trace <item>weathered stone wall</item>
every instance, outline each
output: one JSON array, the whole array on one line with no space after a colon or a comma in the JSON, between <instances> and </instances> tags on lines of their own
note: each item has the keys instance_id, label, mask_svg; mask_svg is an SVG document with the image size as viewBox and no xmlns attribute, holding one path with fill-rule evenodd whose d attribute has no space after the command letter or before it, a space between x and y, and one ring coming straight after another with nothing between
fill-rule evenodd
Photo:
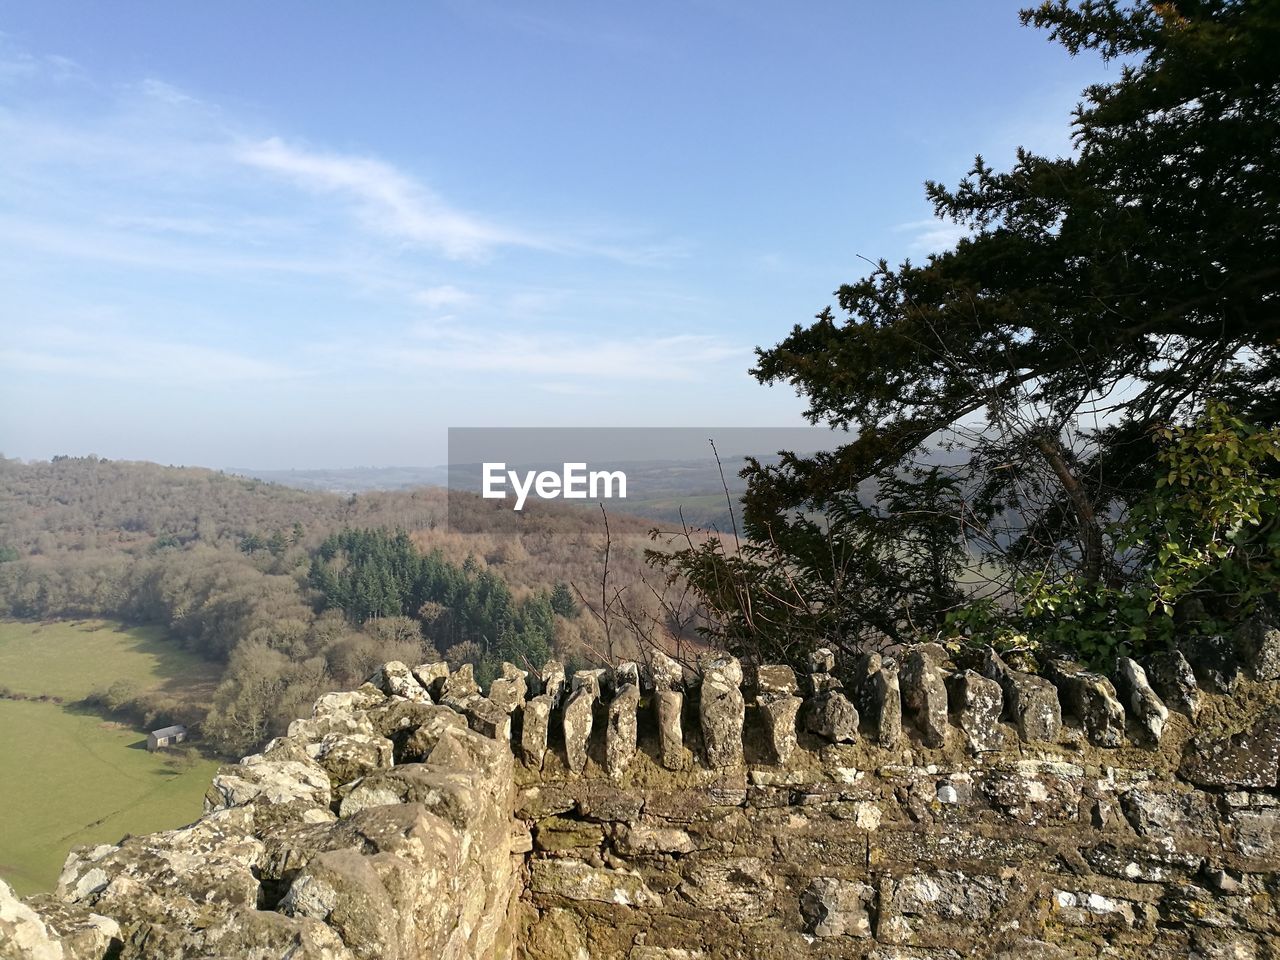
<instances>
[{"instance_id":1,"label":"weathered stone wall","mask_svg":"<svg viewBox=\"0 0 1280 960\"><path fill-rule=\"evenodd\" d=\"M868 657L840 671L828 651L815 653L807 675L715 657L691 676L667 658L568 677L553 663L532 677L511 666L484 696L468 671L387 664L358 692L327 695L280 740L214 777L203 818L191 827L72 853L56 892L17 903L0 884L0 958L525 958L529 960L687 960L691 958L1280 957L1280 630L1256 629L1145 664L1120 661L1115 682L1059 662L1031 674L991 653L959 663L942 647L924 644L895 659Z\"/></svg>"},{"instance_id":2,"label":"weathered stone wall","mask_svg":"<svg viewBox=\"0 0 1280 960\"><path fill-rule=\"evenodd\" d=\"M1066 663L1048 664L1043 678L1018 671L990 652L964 672L936 645L915 648L898 663L869 656L837 682L830 653L819 652L802 682L785 667L760 668L741 701L725 692L737 688L738 664L708 663L701 690L687 683L679 723L664 715L664 693L681 685L660 665L636 709L625 672L609 704L596 703L590 737L577 719L563 726L570 743L524 759L515 814L530 825L534 843L522 905L522 955L532 960L751 958L1167 957L1280 958L1280 796L1280 707L1276 679L1280 632L1253 632L1253 641L1206 650L1196 657L1205 690L1182 655L1155 658L1150 675L1132 660L1119 664L1120 687ZM1240 651L1253 666L1242 672L1234 663ZM579 682L590 691L605 678ZM739 748L725 744L740 729Z\"/></svg>"},{"instance_id":3,"label":"weathered stone wall","mask_svg":"<svg viewBox=\"0 0 1280 960\"><path fill-rule=\"evenodd\" d=\"M261 753L219 770L205 799L206 814L190 827L71 852L56 891L17 905L7 888L0 889L0 958L160 960L164 958L288 958L292 960L503 960L514 953L512 904L519 890L522 847L513 852L512 758L508 743L472 731L461 713L435 703L403 665L388 665L359 691L321 697L311 718L297 721Z\"/></svg>"}]
</instances>

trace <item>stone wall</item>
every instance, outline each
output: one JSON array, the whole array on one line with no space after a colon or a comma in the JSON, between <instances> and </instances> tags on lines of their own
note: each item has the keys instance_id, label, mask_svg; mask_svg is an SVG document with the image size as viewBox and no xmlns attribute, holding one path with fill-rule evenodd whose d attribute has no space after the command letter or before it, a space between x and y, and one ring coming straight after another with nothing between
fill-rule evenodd
<instances>
[{"instance_id":1,"label":"stone wall","mask_svg":"<svg viewBox=\"0 0 1280 960\"><path fill-rule=\"evenodd\" d=\"M727 656L705 661L694 676L666 658L568 677L553 663L532 676L509 666L484 696L467 670L387 664L358 692L329 695L262 753L220 771L208 793L206 816L188 828L72 853L56 893L17 903L0 891L0 957L526 958L532 960L687 960L691 958L1280 957L1280 631L1257 627L1140 665L1122 659L1112 680L1057 661L1032 674L992 653L956 657L936 645L917 646L895 659L871 656L838 670L831 653L819 650L801 678L784 666L745 667Z\"/></svg>"},{"instance_id":2,"label":"stone wall","mask_svg":"<svg viewBox=\"0 0 1280 960\"><path fill-rule=\"evenodd\" d=\"M160 960L167 958L254 958L258 960L505 960L513 955L513 903L519 891L523 851L513 818L513 762L508 742L474 732L456 710L433 704L426 691L402 665L390 664L358 691L321 697L311 718L297 721L261 753L220 769L205 798L206 815L189 827L71 852L55 892L16 903L7 889L0 889L0 958Z\"/></svg>"}]
</instances>

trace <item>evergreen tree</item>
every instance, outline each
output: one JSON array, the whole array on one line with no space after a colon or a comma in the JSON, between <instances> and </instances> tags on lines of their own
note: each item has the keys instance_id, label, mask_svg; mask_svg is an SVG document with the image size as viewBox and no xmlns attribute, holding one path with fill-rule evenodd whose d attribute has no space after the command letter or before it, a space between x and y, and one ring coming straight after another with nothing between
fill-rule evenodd
<instances>
[{"instance_id":1,"label":"evergreen tree","mask_svg":"<svg viewBox=\"0 0 1280 960\"><path fill-rule=\"evenodd\" d=\"M1114 81L1089 86L1073 120L1073 155L1051 158L1020 149L1010 170L998 173L980 157L958 186L926 185L937 214L969 229L954 249L893 268L882 260L869 276L836 291L839 313L828 307L773 348L759 350L754 375L764 384L787 382L808 399L808 418L854 435L834 452L805 457L785 453L778 464L749 463L745 529L768 556L727 556L713 543L674 562L722 612L758 611L759 599L737 585L750 582L793 610L824 616L822 577L841 554L839 523L815 537L814 516L831 518L904 477L938 444L950 447L947 468L958 484L949 524L938 526L927 504L928 488L897 514L901 551L914 551L921 535L934 540L935 557L985 558L977 572L1007 590L1034 573L1040 581L1113 587L1136 575L1110 525L1154 489L1159 429L1195 422L1209 403L1223 399L1243 419L1265 430L1280 421L1280 5L1272 0L1191 0L1163 3L1114 0L1053 0L1021 15L1073 54L1089 51L1122 64ZM844 566L843 591L875 590L887 575L899 597L936 591L923 608L944 611L953 600L955 582L880 563ZM771 582L769 563L801 573L800 581ZM857 543L866 525L844 523ZM727 566L744 565L735 579L724 580Z\"/></svg>"},{"instance_id":2,"label":"evergreen tree","mask_svg":"<svg viewBox=\"0 0 1280 960\"><path fill-rule=\"evenodd\" d=\"M566 618L572 618L578 615L578 604L568 584L560 580L556 585L550 597L550 606L555 613Z\"/></svg>"}]
</instances>

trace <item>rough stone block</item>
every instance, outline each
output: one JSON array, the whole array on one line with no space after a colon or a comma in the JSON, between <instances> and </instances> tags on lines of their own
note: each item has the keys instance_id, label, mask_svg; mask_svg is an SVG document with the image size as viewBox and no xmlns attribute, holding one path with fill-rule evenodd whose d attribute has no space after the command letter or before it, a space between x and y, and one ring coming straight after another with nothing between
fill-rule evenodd
<instances>
[{"instance_id":1,"label":"rough stone block","mask_svg":"<svg viewBox=\"0 0 1280 960\"><path fill-rule=\"evenodd\" d=\"M681 687L683 683L683 667L679 662L661 650L655 649L650 652L647 672L655 690L672 690Z\"/></svg>"},{"instance_id":2,"label":"rough stone block","mask_svg":"<svg viewBox=\"0 0 1280 960\"><path fill-rule=\"evenodd\" d=\"M743 761L743 727L745 716L745 702L739 688L742 677L741 666L734 657L720 656L706 665L699 701L699 716L707 762L711 766L717 768L739 766Z\"/></svg>"},{"instance_id":3,"label":"rough stone block","mask_svg":"<svg viewBox=\"0 0 1280 960\"><path fill-rule=\"evenodd\" d=\"M328 734L317 743L308 747L307 752L328 774L333 784L349 783L376 770L391 767L394 763L394 750L392 741L384 737L359 734Z\"/></svg>"},{"instance_id":4,"label":"rough stone block","mask_svg":"<svg viewBox=\"0 0 1280 960\"><path fill-rule=\"evenodd\" d=\"M586 690L594 700L599 699L602 695L605 674L605 670L599 668L576 671L572 679L570 694L575 694L582 690Z\"/></svg>"},{"instance_id":5,"label":"rough stone block","mask_svg":"<svg viewBox=\"0 0 1280 960\"><path fill-rule=\"evenodd\" d=\"M719 653L701 658L700 667L704 680L709 677L717 677L729 683L740 687L743 681L743 671L741 663L737 658L725 653Z\"/></svg>"},{"instance_id":6,"label":"rough stone block","mask_svg":"<svg viewBox=\"0 0 1280 960\"><path fill-rule=\"evenodd\" d=\"M1280 627L1264 621L1260 618L1254 617L1247 622L1237 631L1236 646L1238 654L1244 661L1257 681L1271 681L1280 679Z\"/></svg>"},{"instance_id":7,"label":"rough stone block","mask_svg":"<svg viewBox=\"0 0 1280 960\"><path fill-rule=\"evenodd\" d=\"M637 748L637 710L640 698L638 682L629 682L620 688L609 706L607 726L605 733L605 766L607 774L614 778L620 777L635 756Z\"/></svg>"},{"instance_id":8,"label":"rough stone block","mask_svg":"<svg viewBox=\"0 0 1280 960\"><path fill-rule=\"evenodd\" d=\"M972 670L966 670L955 680L958 725L966 737L970 751L974 754L1001 749L1005 739L1000 723L1003 707L1003 692L998 682L984 677Z\"/></svg>"},{"instance_id":9,"label":"rough stone block","mask_svg":"<svg viewBox=\"0 0 1280 960\"><path fill-rule=\"evenodd\" d=\"M783 693L762 693L759 700L759 707L775 761L785 764L796 748L796 717L802 702L800 697Z\"/></svg>"},{"instance_id":10,"label":"rough stone block","mask_svg":"<svg viewBox=\"0 0 1280 960\"><path fill-rule=\"evenodd\" d=\"M497 706L510 715L523 705L525 701L526 683L523 678L508 678L500 677L495 679L491 685L489 699Z\"/></svg>"},{"instance_id":11,"label":"rough stone block","mask_svg":"<svg viewBox=\"0 0 1280 960\"><path fill-rule=\"evenodd\" d=\"M1061 729L1061 707L1055 686L1046 679L1010 668L993 649L987 648L982 671L987 678L995 680L1001 684L1007 711L1011 716L1022 740L1028 742L1055 742Z\"/></svg>"},{"instance_id":12,"label":"rough stone block","mask_svg":"<svg viewBox=\"0 0 1280 960\"><path fill-rule=\"evenodd\" d=\"M683 731L682 727L684 694L678 690L660 688L655 693L655 707L658 728L660 761L667 770L680 770L687 766L688 756L683 744Z\"/></svg>"},{"instance_id":13,"label":"rough stone block","mask_svg":"<svg viewBox=\"0 0 1280 960\"><path fill-rule=\"evenodd\" d=\"M984 927L1000 910L1008 900L1008 891L1001 881L989 876L972 876L955 871L942 871L934 873L909 874L900 878L884 878L881 882L876 938L888 944L943 945Z\"/></svg>"},{"instance_id":14,"label":"rough stone block","mask_svg":"<svg viewBox=\"0 0 1280 960\"><path fill-rule=\"evenodd\" d=\"M400 696L412 701L427 702L431 699L426 690L407 665L398 661L389 661L378 668L369 679L369 683L376 687L389 696Z\"/></svg>"},{"instance_id":15,"label":"rough stone block","mask_svg":"<svg viewBox=\"0 0 1280 960\"><path fill-rule=\"evenodd\" d=\"M575 773L581 773L586 765L589 740L593 724L593 706L598 697L598 685L594 682L579 685L566 704L563 713L563 726L568 768Z\"/></svg>"},{"instance_id":16,"label":"rough stone block","mask_svg":"<svg viewBox=\"0 0 1280 960\"><path fill-rule=\"evenodd\" d=\"M1056 772L1052 765L1044 765L1031 761L1020 761L1011 769L993 770L982 777L980 783L981 790L993 807L1001 811L1011 819L1028 826L1038 826L1045 823L1071 823L1079 821L1082 779L1078 768L1069 772Z\"/></svg>"},{"instance_id":17,"label":"rough stone block","mask_svg":"<svg viewBox=\"0 0 1280 960\"><path fill-rule=\"evenodd\" d=\"M859 721L857 710L849 699L840 690L831 690L816 695L804 707L804 721L805 729L833 743L848 743L857 741Z\"/></svg>"},{"instance_id":18,"label":"rough stone block","mask_svg":"<svg viewBox=\"0 0 1280 960\"><path fill-rule=\"evenodd\" d=\"M487 697L477 695L469 698L460 704L460 711L466 718L469 727L478 733L495 740L509 741L511 736L511 718L509 712Z\"/></svg>"},{"instance_id":19,"label":"rough stone block","mask_svg":"<svg viewBox=\"0 0 1280 960\"><path fill-rule=\"evenodd\" d=\"M445 682L450 675L449 663L442 661L421 664L412 668L413 674L433 699L438 702L442 695Z\"/></svg>"},{"instance_id":20,"label":"rough stone block","mask_svg":"<svg viewBox=\"0 0 1280 960\"><path fill-rule=\"evenodd\" d=\"M831 673L813 673L808 676L808 688L810 693L815 696L834 691L843 691L844 687L843 682Z\"/></svg>"},{"instance_id":21,"label":"rough stone block","mask_svg":"<svg viewBox=\"0 0 1280 960\"><path fill-rule=\"evenodd\" d=\"M605 835L605 828L601 823L555 816L541 819L536 825L533 838L533 847L538 851L560 853L570 852L580 856L589 856L589 852L598 852L603 844Z\"/></svg>"},{"instance_id":22,"label":"rough stone block","mask_svg":"<svg viewBox=\"0 0 1280 960\"><path fill-rule=\"evenodd\" d=\"M1182 641L1181 646L1197 677L1204 687L1214 692L1228 694L1234 690L1240 678L1240 663L1234 638L1221 635L1196 635Z\"/></svg>"},{"instance_id":23,"label":"rough stone block","mask_svg":"<svg viewBox=\"0 0 1280 960\"><path fill-rule=\"evenodd\" d=\"M655 908L661 906L662 899L646 886L640 874L634 871L595 868L573 859L536 859L531 863L530 888L535 894L561 897L577 901L592 901L623 906Z\"/></svg>"},{"instance_id":24,"label":"rough stone block","mask_svg":"<svg viewBox=\"0 0 1280 960\"><path fill-rule=\"evenodd\" d=\"M793 695L797 694L798 687L794 671L788 665L761 665L757 671L757 686L760 694L770 694Z\"/></svg>"},{"instance_id":25,"label":"rough stone block","mask_svg":"<svg viewBox=\"0 0 1280 960\"><path fill-rule=\"evenodd\" d=\"M815 650L808 656L808 668L810 673L832 673L835 668L835 653L829 648L824 647Z\"/></svg>"},{"instance_id":26,"label":"rough stone block","mask_svg":"<svg viewBox=\"0 0 1280 960\"><path fill-rule=\"evenodd\" d=\"M1151 744L1158 744L1163 734L1168 717L1168 710L1152 687L1142 666L1131 658L1122 657L1117 660L1117 667L1121 688L1131 714L1143 728Z\"/></svg>"},{"instance_id":27,"label":"rough stone block","mask_svg":"<svg viewBox=\"0 0 1280 960\"><path fill-rule=\"evenodd\" d=\"M1191 744L1178 773L1185 779L1200 786L1265 788L1277 786L1280 773L1280 708L1273 707L1246 730L1229 737L1209 738L1197 737Z\"/></svg>"},{"instance_id":28,"label":"rough stone block","mask_svg":"<svg viewBox=\"0 0 1280 960\"><path fill-rule=\"evenodd\" d=\"M1195 675L1190 663L1181 651L1171 650L1154 653L1148 657L1145 665L1150 684L1166 705L1185 714L1194 721L1198 715L1200 707L1200 692Z\"/></svg>"},{"instance_id":29,"label":"rough stone block","mask_svg":"<svg viewBox=\"0 0 1280 960\"><path fill-rule=\"evenodd\" d=\"M645 823L638 824L623 824L617 827L614 834L614 847L624 856L663 854L688 854L697 850L697 845L688 831L681 828Z\"/></svg>"},{"instance_id":30,"label":"rough stone block","mask_svg":"<svg viewBox=\"0 0 1280 960\"><path fill-rule=\"evenodd\" d=\"M471 697L480 695L481 691L479 686L474 677L474 670L472 665L468 663L460 666L458 670L454 672L445 679L442 687L441 702L453 701L463 702Z\"/></svg>"},{"instance_id":31,"label":"rough stone block","mask_svg":"<svg viewBox=\"0 0 1280 960\"><path fill-rule=\"evenodd\" d=\"M1206 843L1217 845L1220 839L1220 830L1212 799L1203 793L1156 789L1145 786L1132 788L1120 796L1122 812L1135 832L1141 837L1172 846L1196 847Z\"/></svg>"},{"instance_id":32,"label":"rough stone block","mask_svg":"<svg viewBox=\"0 0 1280 960\"><path fill-rule=\"evenodd\" d=\"M1127 899L1087 890L1054 890L1052 897L1052 908L1056 919L1065 926L1102 928L1108 930L1130 930L1154 925L1159 915L1153 907Z\"/></svg>"},{"instance_id":33,"label":"rough stone block","mask_svg":"<svg viewBox=\"0 0 1280 960\"><path fill-rule=\"evenodd\" d=\"M900 679L904 707L915 723L926 746L937 748L945 745L948 729L948 703L945 679L946 652L939 644L928 643L912 647L906 654Z\"/></svg>"},{"instance_id":34,"label":"rough stone block","mask_svg":"<svg viewBox=\"0 0 1280 960\"><path fill-rule=\"evenodd\" d=\"M564 666L560 661L550 660L543 665L540 671L540 692L549 698L552 710L560 706L563 700L566 686L566 675Z\"/></svg>"},{"instance_id":35,"label":"rough stone block","mask_svg":"<svg viewBox=\"0 0 1280 960\"><path fill-rule=\"evenodd\" d=\"M815 878L801 896L800 906L807 933L819 938L848 937L867 938L871 937L871 917L876 891L866 883L830 878Z\"/></svg>"},{"instance_id":36,"label":"rough stone block","mask_svg":"<svg viewBox=\"0 0 1280 960\"><path fill-rule=\"evenodd\" d=\"M1261 860L1273 864L1280 863L1280 807L1234 811L1230 818L1233 848L1244 858Z\"/></svg>"},{"instance_id":37,"label":"rough stone block","mask_svg":"<svg viewBox=\"0 0 1280 960\"><path fill-rule=\"evenodd\" d=\"M1110 679L1063 660L1050 660L1047 666L1048 677L1058 688L1067 707L1081 722L1089 742L1102 747L1111 748L1120 747L1124 743L1125 714Z\"/></svg>"},{"instance_id":38,"label":"rough stone block","mask_svg":"<svg viewBox=\"0 0 1280 960\"><path fill-rule=\"evenodd\" d=\"M870 721L876 741L883 747L894 747L902 736L902 702L898 664L891 658L884 658L881 664L881 668L867 679L866 685L869 689L869 697L874 709Z\"/></svg>"},{"instance_id":39,"label":"rough stone block","mask_svg":"<svg viewBox=\"0 0 1280 960\"><path fill-rule=\"evenodd\" d=\"M550 696L544 693L530 700L525 704L521 734L521 760L527 766L534 769L541 769L547 749L552 701Z\"/></svg>"},{"instance_id":40,"label":"rough stone block","mask_svg":"<svg viewBox=\"0 0 1280 960\"><path fill-rule=\"evenodd\" d=\"M884 658L878 652L861 654L856 660L851 673L850 696L858 710L861 717L865 719L871 717L875 711L875 705L872 699L869 681L882 667Z\"/></svg>"},{"instance_id":41,"label":"rough stone block","mask_svg":"<svg viewBox=\"0 0 1280 960\"><path fill-rule=\"evenodd\" d=\"M770 888L764 862L757 857L732 857L715 860L704 860L693 862L683 871L684 878L677 889L682 897L700 909L724 914L737 923L758 920L767 916L771 913L773 892Z\"/></svg>"},{"instance_id":42,"label":"rough stone block","mask_svg":"<svg viewBox=\"0 0 1280 960\"><path fill-rule=\"evenodd\" d=\"M619 662L612 672L611 680L614 691L619 690L628 685L634 685L639 689L640 681L640 673L639 664L634 661L624 660Z\"/></svg>"}]
</instances>

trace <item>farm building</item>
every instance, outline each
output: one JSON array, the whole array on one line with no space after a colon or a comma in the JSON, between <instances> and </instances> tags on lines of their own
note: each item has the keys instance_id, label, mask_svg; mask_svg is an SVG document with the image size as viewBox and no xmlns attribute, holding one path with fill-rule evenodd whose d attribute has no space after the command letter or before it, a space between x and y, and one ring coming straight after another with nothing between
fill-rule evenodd
<instances>
[{"instance_id":1,"label":"farm building","mask_svg":"<svg viewBox=\"0 0 1280 960\"><path fill-rule=\"evenodd\" d=\"M186 741L187 731L184 725L173 725L152 731L147 737L147 750L152 751Z\"/></svg>"}]
</instances>

